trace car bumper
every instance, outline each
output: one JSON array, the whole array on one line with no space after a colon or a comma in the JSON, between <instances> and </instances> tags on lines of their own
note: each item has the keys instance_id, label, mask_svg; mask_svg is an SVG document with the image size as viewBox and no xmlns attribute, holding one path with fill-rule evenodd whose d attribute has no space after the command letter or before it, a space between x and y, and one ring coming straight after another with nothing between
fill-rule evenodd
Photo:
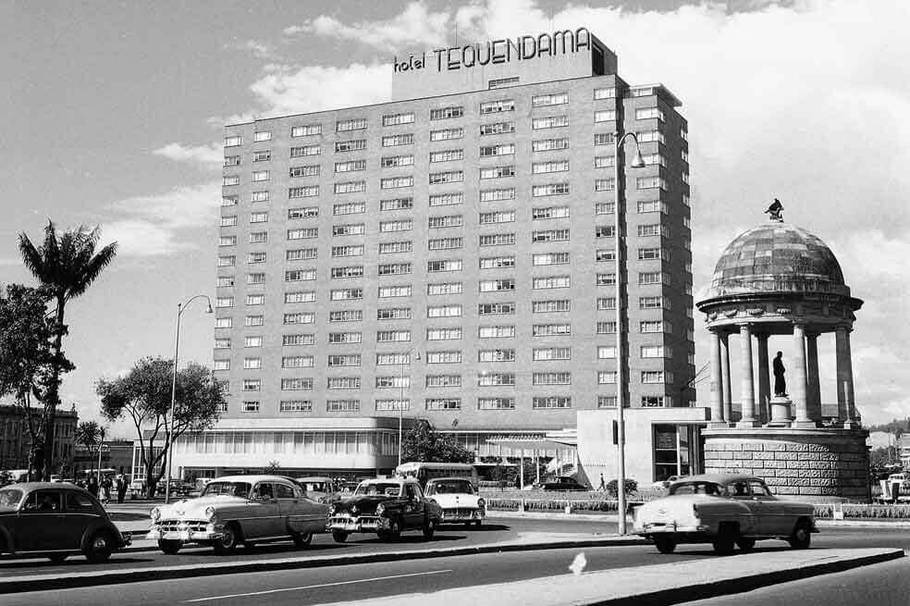
<instances>
[{"instance_id":1,"label":"car bumper","mask_svg":"<svg viewBox=\"0 0 910 606\"><path fill-rule=\"evenodd\" d=\"M327 531L333 531L358 532L373 532L389 529L389 519L375 515L361 516L335 515L329 518L327 524Z\"/></svg>"},{"instance_id":2,"label":"car bumper","mask_svg":"<svg viewBox=\"0 0 910 606\"><path fill-rule=\"evenodd\" d=\"M697 534L706 534L711 531L711 527L704 524L680 524L674 521L672 522L649 522L640 524L636 524L633 531L637 534L646 536L648 535L672 533Z\"/></svg>"},{"instance_id":3,"label":"car bumper","mask_svg":"<svg viewBox=\"0 0 910 606\"><path fill-rule=\"evenodd\" d=\"M146 536L146 539L157 540L179 541L183 543L200 542L210 542L222 538L221 527L215 524L206 524L203 526L196 524L179 523L175 524L155 525Z\"/></svg>"},{"instance_id":4,"label":"car bumper","mask_svg":"<svg viewBox=\"0 0 910 606\"><path fill-rule=\"evenodd\" d=\"M481 509L471 509L460 508L456 509L442 509L441 521L444 523L451 522L468 522L472 521L483 520L485 516L485 511Z\"/></svg>"}]
</instances>

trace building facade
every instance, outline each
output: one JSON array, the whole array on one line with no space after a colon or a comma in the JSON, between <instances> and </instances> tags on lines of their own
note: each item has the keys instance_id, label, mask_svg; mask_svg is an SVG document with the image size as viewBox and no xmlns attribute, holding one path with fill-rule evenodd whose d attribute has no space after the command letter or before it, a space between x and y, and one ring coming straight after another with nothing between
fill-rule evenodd
<instances>
[{"instance_id":1,"label":"building facade","mask_svg":"<svg viewBox=\"0 0 910 606\"><path fill-rule=\"evenodd\" d=\"M28 457L31 446L26 421L20 409L11 405L0 405L0 470L25 470L28 466ZM52 474L71 474L72 470L76 426L78 422L78 416L75 410L57 409L55 417L53 456L55 463ZM39 410L32 413L37 417Z\"/></svg>"},{"instance_id":2,"label":"building facade","mask_svg":"<svg viewBox=\"0 0 910 606\"><path fill-rule=\"evenodd\" d=\"M262 453L243 465L301 448L314 457L297 461L303 468L319 467L319 456L343 451L352 461L365 451L376 462L397 451L397 418L426 418L480 455L508 455L495 441L543 438L549 432L576 428L578 412L616 407L616 253L623 261L626 401L633 407L665 408L691 405L694 358L687 123L677 110L681 103L662 85L630 86L616 74L616 55L584 29L423 52L393 59L393 102L266 119L226 126L216 303L215 370L230 386L229 404L213 434L219 442L177 446L187 464L208 447L213 454ZM614 182L616 133L635 132L646 167L632 168L621 158L620 183ZM620 247L614 230L616 187L622 188Z\"/></svg>"}]
</instances>

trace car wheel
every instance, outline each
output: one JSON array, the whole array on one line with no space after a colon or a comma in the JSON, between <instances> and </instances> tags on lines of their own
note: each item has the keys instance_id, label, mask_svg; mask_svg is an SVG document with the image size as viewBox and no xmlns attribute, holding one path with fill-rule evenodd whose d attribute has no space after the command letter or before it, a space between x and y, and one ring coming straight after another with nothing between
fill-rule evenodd
<instances>
[{"instance_id":1,"label":"car wheel","mask_svg":"<svg viewBox=\"0 0 910 606\"><path fill-rule=\"evenodd\" d=\"M100 531L92 535L86 548L83 553L89 561L93 563L97 563L104 562L108 560L114 548L112 535L107 531Z\"/></svg>"},{"instance_id":2,"label":"car wheel","mask_svg":"<svg viewBox=\"0 0 910 606\"><path fill-rule=\"evenodd\" d=\"M654 543L660 553L665 554L670 554L674 552L678 543L674 537L662 536L660 537L654 537Z\"/></svg>"},{"instance_id":3,"label":"car wheel","mask_svg":"<svg viewBox=\"0 0 910 606\"><path fill-rule=\"evenodd\" d=\"M173 555L177 554L180 550L182 546L181 541L173 540L168 540L162 539L158 541L158 546L160 550L163 553L167 555Z\"/></svg>"},{"instance_id":4,"label":"car wheel","mask_svg":"<svg viewBox=\"0 0 910 606\"><path fill-rule=\"evenodd\" d=\"M221 555L226 555L232 553L236 548L242 539L239 528L233 524L229 524L224 527L222 531L222 536L213 542L213 548L216 554Z\"/></svg>"},{"instance_id":5,"label":"car wheel","mask_svg":"<svg viewBox=\"0 0 910 606\"><path fill-rule=\"evenodd\" d=\"M59 564L66 560L69 554L61 553L54 553L52 554L48 554L48 558L51 562Z\"/></svg>"},{"instance_id":6,"label":"car wheel","mask_svg":"<svg viewBox=\"0 0 910 606\"><path fill-rule=\"evenodd\" d=\"M423 535L426 540L430 540L434 537L437 522L434 518L428 518L425 522L423 529Z\"/></svg>"},{"instance_id":7,"label":"car wheel","mask_svg":"<svg viewBox=\"0 0 910 606\"><path fill-rule=\"evenodd\" d=\"M301 533L294 533L293 539L295 546L300 548L308 546L312 541L313 536L312 532L303 532Z\"/></svg>"},{"instance_id":8,"label":"car wheel","mask_svg":"<svg viewBox=\"0 0 910 606\"><path fill-rule=\"evenodd\" d=\"M793 549L806 549L810 547L811 543L811 528L809 524L806 520L802 519L797 522L791 535L788 540L788 542Z\"/></svg>"},{"instance_id":9,"label":"car wheel","mask_svg":"<svg viewBox=\"0 0 910 606\"><path fill-rule=\"evenodd\" d=\"M477 528L480 528L482 525L482 520L476 520L474 523Z\"/></svg>"},{"instance_id":10,"label":"car wheel","mask_svg":"<svg viewBox=\"0 0 910 606\"><path fill-rule=\"evenodd\" d=\"M392 518L389 523L388 536L388 540L394 541L399 539L402 530L402 526L400 520L396 518Z\"/></svg>"},{"instance_id":11,"label":"car wheel","mask_svg":"<svg viewBox=\"0 0 910 606\"><path fill-rule=\"evenodd\" d=\"M728 525L722 524L717 535L712 543L715 553L719 555L728 555L733 552L736 538L736 534L732 528Z\"/></svg>"},{"instance_id":12,"label":"car wheel","mask_svg":"<svg viewBox=\"0 0 910 606\"><path fill-rule=\"evenodd\" d=\"M741 537L736 540L736 544L742 552L751 552L754 548L756 541L754 538L747 538Z\"/></svg>"},{"instance_id":13,"label":"car wheel","mask_svg":"<svg viewBox=\"0 0 910 606\"><path fill-rule=\"evenodd\" d=\"M332 537L336 543L345 543L348 537L348 533L346 531L338 530L332 530Z\"/></svg>"}]
</instances>

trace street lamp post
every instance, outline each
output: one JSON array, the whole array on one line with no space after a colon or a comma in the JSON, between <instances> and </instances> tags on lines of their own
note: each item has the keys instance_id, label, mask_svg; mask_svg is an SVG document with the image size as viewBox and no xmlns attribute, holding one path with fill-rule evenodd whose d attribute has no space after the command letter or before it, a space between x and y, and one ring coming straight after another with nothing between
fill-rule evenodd
<instances>
[{"instance_id":1,"label":"street lamp post","mask_svg":"<svg viewBox=\"0 0 910 606\"><path fill-rule=\"evenodd\" d=\"M173 435L174 425L174 420L176 409L176 387L178 368L181 317L183 312L190 303L197 299L204 298L207 302L207 308L206 313L213 313L211 301L208 295L200 294L192 297L183 303L178 303L175 334L175 348L172 379L170 413L168 421L167 440L167 461L165 495L165 503L169 503L172 472Z\"/></svg>"},{"instance_id":2,"label":"street lamp post","mask_svg":"<svg viewBox=\"0 0 910 606\"><path fill-rule=\"evenodd\" d=\"M617 129L614 133L614 188L615 292L616 375L615 380L616 387L617 429L618 455L617 460L618 474L617 485L618 507L618 531L621 536L626 534L625 456L624 449L625 436L624 427L624 394L623 367L624 363L623 348L623 302L622 244L622 200L620 192L620 178L621 152L626 139L631 138L635 144L635 154L630 165L633 169L645 166L635 132L628 132L622 135Z\"/></svg>"},{"instance_id":3,"label":"street lamp post","mask_svg":"<svg viewBox=\"0 0 910 606\"><path fill-rule=\"evenodd\" d=\"M399 400L397 405L398 413L398 461L397 465L400 466L402 462L403 425L404 384L403 377L405 361L403 359L399 365ZM413 347L406 352L408 363L410 368L410 355L415 352ZM418 351L416 354L416 360L420 361L420 355ZM409 376L409 387L411 385Z\"/></svg>"}]
</instances>

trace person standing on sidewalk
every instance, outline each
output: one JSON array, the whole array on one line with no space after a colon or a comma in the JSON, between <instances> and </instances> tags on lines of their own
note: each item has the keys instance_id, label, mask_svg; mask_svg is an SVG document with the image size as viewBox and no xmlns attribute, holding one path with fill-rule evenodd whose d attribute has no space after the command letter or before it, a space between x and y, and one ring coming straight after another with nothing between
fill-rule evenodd
<instances>
[{"instance_id":1,"label":"person standing on sidewalk","mask_svg":"<svg viewBox=\"0 0 910 606\"><path fill-rule=\"evenodd\" d=\"M122 474L117 476L116 480L116 484L117 500L118 504L123 504L127 487L125 479Z\"/></svg>"}]
</instances>

